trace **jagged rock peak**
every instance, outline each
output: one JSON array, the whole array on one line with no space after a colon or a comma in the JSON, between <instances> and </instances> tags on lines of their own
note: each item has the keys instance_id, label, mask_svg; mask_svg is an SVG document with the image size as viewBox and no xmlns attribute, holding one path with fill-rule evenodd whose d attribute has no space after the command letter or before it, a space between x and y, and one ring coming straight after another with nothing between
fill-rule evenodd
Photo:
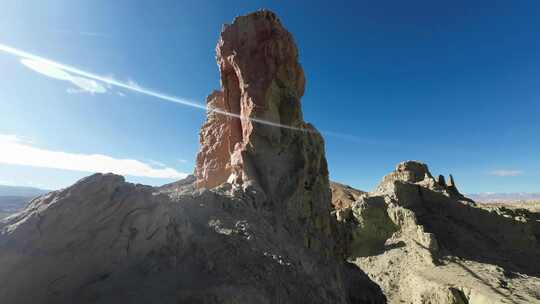
<instances>
[{"instance_id":1,"label":"jagged rock peak","mask_svg":"<svg viewBox=\"0 0 540 304\"><path fill-rule=\"evenodd\" d=\"M433 190L446 191L451 195L462 196L458 190L453 177L450 173L448 181L446 183L444 176L440 175L435 179L429 170L427 164L417 161L410 161L412 160L399 163L394 171L384 177L382 182L377 186L377 191L382 192L386 191L394 182L399 182L419 184Z\"/></svg>"},{"instance_id":2,"label":"jagged rock peak","mask_svg":"<svg viewBox=\"0 0 540 304\"><path fill-rule=\"evenodd\" d=\"M460 195L460 193L457 188L457 186L454 180L454 178L451 173L449 176L449 180L447 185L447 189L453 193L456 194Z\"/></svg>"},{"instance_id":3,"label":"jagged rock peak","mask_svg":"<svg viewBox=\"0 0 540 304\"><path fill-rule=\"evenodd\" d=\"M400 181L412 183L416 183L422 181L426 178L432 178L432 177L427 165L421 162L417 161L405 161L398 164L395 170L383 178L383 183L387 183L393 181Z\"/></svg>"},{"instance_id":4,"label":"jagged rock peak","mask_svg":"<svg viewBox=\"0 0 540 304\"><path fill-rule=\"evenodd\" d=\"M446 186L446 182L444 177L443 175L439 175L437 181L437 182L439 185L440 186Z\"/></svg>"}]
</instances>

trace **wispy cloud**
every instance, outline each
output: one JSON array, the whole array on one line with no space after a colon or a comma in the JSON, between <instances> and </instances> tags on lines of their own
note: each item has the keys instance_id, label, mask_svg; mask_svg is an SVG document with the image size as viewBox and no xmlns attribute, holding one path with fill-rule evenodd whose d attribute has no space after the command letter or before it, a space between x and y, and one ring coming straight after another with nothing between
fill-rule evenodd
<instances>
[{"instance_id":1,"label":"wispy cloud","mask_svg":"<svg viewBox=\"0 0 540 304\"><path fill-rule=\"evenodd\" d=\"M137 90L141 90L142 88L137 82L131 79L130 78L127 82L127 85Z\"/></svg>"},{"instance_id":2,"label":"wispy cloud","mask_svg":"<svg viewBox=\"0 0 540 304\"><path fill-rule=\"evenodd\" d=\"M78 34L84 36L97 37L106 38L110 38L110 35L98 32L94 32L83 31L79 32L78 33Z\"/></svg>"},{"instance_id":3,"label":"wispy cloud","mask_svg":"<svg viewBox=\"0 0 540 304\"><path fill-rule=\"evenodd\" d=\"M56 33L72 35L76 35L92 37L106 38L110 38L111 36L108 34L99 32L87 31L81 31L61 30L52 30L52 32Z\"/></svg>"},{"instance_id":4,"label":"wispy cloud","mask_svg":"<svg viewBox=\"0 0 540 304\"><path fill-rule=\"evenodd\" d=\"M0 163L15 165L19 165L39 167L60 169L95 173L96 172L106 173L110 172L122 175L156 178L168 178L177 179L186 177L187 174L161 164L158 169L150 164L133 159L121 159L101 154L90 154L72 153L60 151L54 151L38 148L14 135L8 135L0 134Z\"/></svg>"},{"instance_id":5,"label":"wispy cloud","mask_svg":"<svg viewBox=\"0 0 540 304\"><path fill-rule=\"evenodd\" d=\"M490 176L491 175L502 177L514 176L518 176L523 174L523 171L519 170L494 170L489 172Z\"/></svg>"},{"instance_id":6,"label":"wispy cloud","mask_svg":"<svg viewBox=\"0 0 540 304\"><path fill-rule=\"evenodd\" d=\"M112 86L153 97L163 101L171 102L231 117L242 120L249 120L253 122L269 126L310 133L315 131L309 128L297 127L259 118L249 117L242 117L241 115L217 108L209 109L203 104L142 87L132 80L125 82L114 79L112 76L104 76L83 70L58 62L18 49L0 43L0 51L23 58L22 60L30 61L34 68L29 67L41 73L57 79L68 80L82 89L95 93L103 93ZM375 141L358 137L354 135L320 129L320 133L353 142L371 144L390 144L388 143ZM66 74L71 76L66 79ZM36 62L38 68L36 69Z\"/></svg>"},{"instance_id":7,"label":"wispy cloud","mask_svg":"<svg viewBox=\"0 0 540 304\"><path fill-rule=\"evenodd\" d=\"M66 71L49 64L46 62L36 60L28 59L21 59L20 61L23 65L32 70L43 75L56 79L60 80L67 81L76 86L76 89L72 88L67 89L67 93L71 94L80 93L100 94L108 92L105 85L92 79L87 78L74 75Z\"/></svg>"},{"instance_id":8,"label":"wispy cloud","mask_svg":"<svg viewBox=\"0 0 540 304\"><path fill-rule=\"evenodd\" d=\"M147 162L156 167L162 167L160 168L167 167L164 163L163 163L152 159L148 159Z\"/></svg>"},{"instance_id":9,"label":"wispy cloud","mask_svg":"<svg viewBox=\"0 0 540 304\"><path fill-rule=\"evenodd\" d=\"M127 82L123 82L115 79L110 76L103 76L89 72L36 55L2 44L0 44L0 51L8 53L19 57L23 60L29 61L38 64L38 69L33 69L53 78L67 80L65 75L78 75L76 77L92 81L100 85L103 90L107 90L101 83L143 94L154 97L161 100L175 103L208 111L207 107L202 104L141 87L140 85L131 80ZM250 120L257 123L282 128L306 132L314 132L309 129L286 125L258 118L247 118L235 113L229 112L221 109L213 108L212 112L243 120Z\"/></svg>"}]
</instances>

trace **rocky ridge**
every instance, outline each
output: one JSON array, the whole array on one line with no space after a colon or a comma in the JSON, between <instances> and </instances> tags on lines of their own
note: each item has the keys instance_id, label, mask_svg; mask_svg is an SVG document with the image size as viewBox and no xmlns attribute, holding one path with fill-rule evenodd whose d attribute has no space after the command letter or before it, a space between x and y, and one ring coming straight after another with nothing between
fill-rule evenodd
<instances>
[{"instance_id":1,"label":"rocky ridge","mask_svg":"<svg viewBox=\"0 0 540 304\"><path fill-rule=\"evenodd\" d=\"M335 210L341 226L345 226L350 239L348 251L349 259L369 274L382 288L391 303L531 303L540 301L539 286L540 263L537 258L540 253L540 224L531 217L508 217L484 209L459 193L453 177L447 185L441 177L433 178L426 165L415 161L399 163L395 171L386 176L375 191L365 194L345 204L351 206Z\"/></svg>"}]
</instances>

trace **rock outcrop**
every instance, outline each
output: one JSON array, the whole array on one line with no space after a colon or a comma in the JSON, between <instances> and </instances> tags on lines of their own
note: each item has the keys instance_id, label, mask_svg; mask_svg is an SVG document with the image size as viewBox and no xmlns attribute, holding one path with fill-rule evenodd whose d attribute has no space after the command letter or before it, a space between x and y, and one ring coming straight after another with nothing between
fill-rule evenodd
<instances>
[{"instance_id":1,"label":"rock outcrop","mask_svg":"<svg viewBox=\"0 0 540 304\"><path fill-rule=\"evenodd\" d=\"M349 209L352 203L356 201L360 196L366 193L366 192L352 188L352 187L335 182L330 182L330 186L332 197L332 204L335 210Z\"/></svg>"},{"instance_id":2,"label":"rock outcrop","mask_svg":"<svg viewBox=\"0 0 540 304\"><path fill-rule=\"evenodd\" d=\"M196 186L199 187L213 188L225 182L230 175L231 171L230 158L232 149L231 146L234 146L235 142L231 142L231 123L234 120L224 114L220 114L215 110L226 111L225 102L223 92L219 91L215 91L207 97L207 109L208 107L206 122L201 128L199 136L200 140L200 151L197 156L195 170L194 174L196 178Z\"/></svg>"},{"instance_id":3,"label":"rock outcrop","mask_svg":"<svg viewBox=\"0 0 540 304\"><path fill-rule=\"evenodd\" d=\"M201 149L197 157L195 172L198 187L212 188L228 183L234 188L255 197L259 208L264 208L276 214L276 220L302 232L306 247L327 251L328 255L332 254L332 237L335 233L335 222L330 215L331 207L327 165L324 152L324 143L320 134L310 125L303 121L300 100L304 92L305 82L303 70L298 61L298 51L291 34L284 28L275 14L268 11L261 11L236 18L232 24L224 26L216 49L218 66L220 70L222 91L213 93L208 99L208 108L218 108L219 113L211 113L201 131ZM224 116L223 112L233 114Z\"/></svg>"},{"instance_id":4,"label":"rock outcrop","mask_svg":"<svg viewBox=\"0 0 540 304\"><path fill-rule=\"evenodd\" d=\"M355 266L345 261L336 242L336 221L330 214L331 203L323 140L317 131L303 121L299 104L304 88L304 78L293 39L272 12L262 11L237 18L223 29L217 48L223 91L216 91L208 97L208 118L201 130L201 145L194 176L157 188L126 183L122 177L110 174L98 174L88 177L65 189L37 198L23 211L0 222L0 299L6 304L45 303L366 303L387 303L381 289Z\"/></svg>"},{"instance_id":5,"label":"rock outcrop","mask_svg":"<svg viewBox=\"0 0 540 304\"><path fill-rule=\"evenodd\" d=\"M540 222L526 220L534 217L510 217L487 211L459 193L452 176L447 185L442 177L434 179L425 164L414 161L399 163L395 171L386 176L375 191L362 195L350 204L350 209L341 209L340 226L348 231L349 242L341 243L349 246L347 251L349 259L369 274L383 289L390 303L505 303L530 303L540 301L540 295L534 290L540 290L540 263L537 258L540 253Z\"/></svg>"},{"instance_id":6,"label":"rock outcrop","mask_svg":"<svg viewBox=\"0 0 540 304\"><path fill-rule=\"evenodd\" d=\"M206 137L202 142L196 169L197 173L208 163L215 163L212 167L225 173L215 177L196 173L200 186L214 187L230 180L233 184L244 185L255 184L263 189L267 195L276 194L278 185L283 182L284 174L289 174L293 164L307 160L294 158L295 152L305 152L306 148L302 142L296 148L294 140L306 137L315 141L316 149L324 162L324 154L321 137L314 133L308 133L308 137L301 132L258 122L264 121L293 128L310 129L303 121L300 106L300 99L304 92L304 76L302 68L298 62L298 51L291 35L281 24L276 15L268 11L262 11L249 15L236 18L232 24L224 26L216 50L217 60L221 75L222 92L213 94L209 101L209 107L215 107L238 116L210 115L201 135L219 125L220 140L213 142ZM313 176L320 172L319 168L314 168ZM281 166L275 166L274 160L281 161ZM219 155L211 152L218 151Z\"/></svg>"}]
</instances>

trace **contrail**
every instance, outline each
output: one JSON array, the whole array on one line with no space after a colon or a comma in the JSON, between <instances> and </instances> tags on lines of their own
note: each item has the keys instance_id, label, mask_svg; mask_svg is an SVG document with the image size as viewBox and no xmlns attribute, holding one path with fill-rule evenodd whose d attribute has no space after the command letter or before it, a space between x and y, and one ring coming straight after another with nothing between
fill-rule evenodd
<instances>
[{"instance_id":1,"label":"contrail","mask_svg":"<svg viewBox=\"0 0 540 304\"><path fill-rule=\"evenodd\" d=\"M67 65L36 55L23 51L0 43L0 51L28 59L34 60L51 66L71 73L118 87L136 92L161 99L195 108L206 110L220 114L244 120L250 120L262 124L282 128L300 131L311 131L306 129L286 125L257 118L248 118L242 117L238 114L229 112L224 110L207 108L205 105L190 101L174 96L158 92L154 90L144 88L139 86L116 80L113 78L99 75L89 72Z\"/></svg>"},{"instance_id":2,"label":"contrail","mask_svg":"<svg viewBox=\"0 0 540 304\"><path fill-rule=\"evenodd\" d=\"M311 133L316 132L312 130L282 124L258 118L250 118L242 117L238 114L219 109L211 109L202 104L159 92L136 85L125 82L119 81L111 77L103 76L89 72L64 64L6 45L0 43L0 51L23 58L33 60L74 74L80 76L95 80L114 86L157 98L163 100L224 115L242 120L249 120L258 123L275 127ZM320 131L321 133L340 138L360 142L365 141L355 136L329 131Z\"/></svg>"}]
</instances>

